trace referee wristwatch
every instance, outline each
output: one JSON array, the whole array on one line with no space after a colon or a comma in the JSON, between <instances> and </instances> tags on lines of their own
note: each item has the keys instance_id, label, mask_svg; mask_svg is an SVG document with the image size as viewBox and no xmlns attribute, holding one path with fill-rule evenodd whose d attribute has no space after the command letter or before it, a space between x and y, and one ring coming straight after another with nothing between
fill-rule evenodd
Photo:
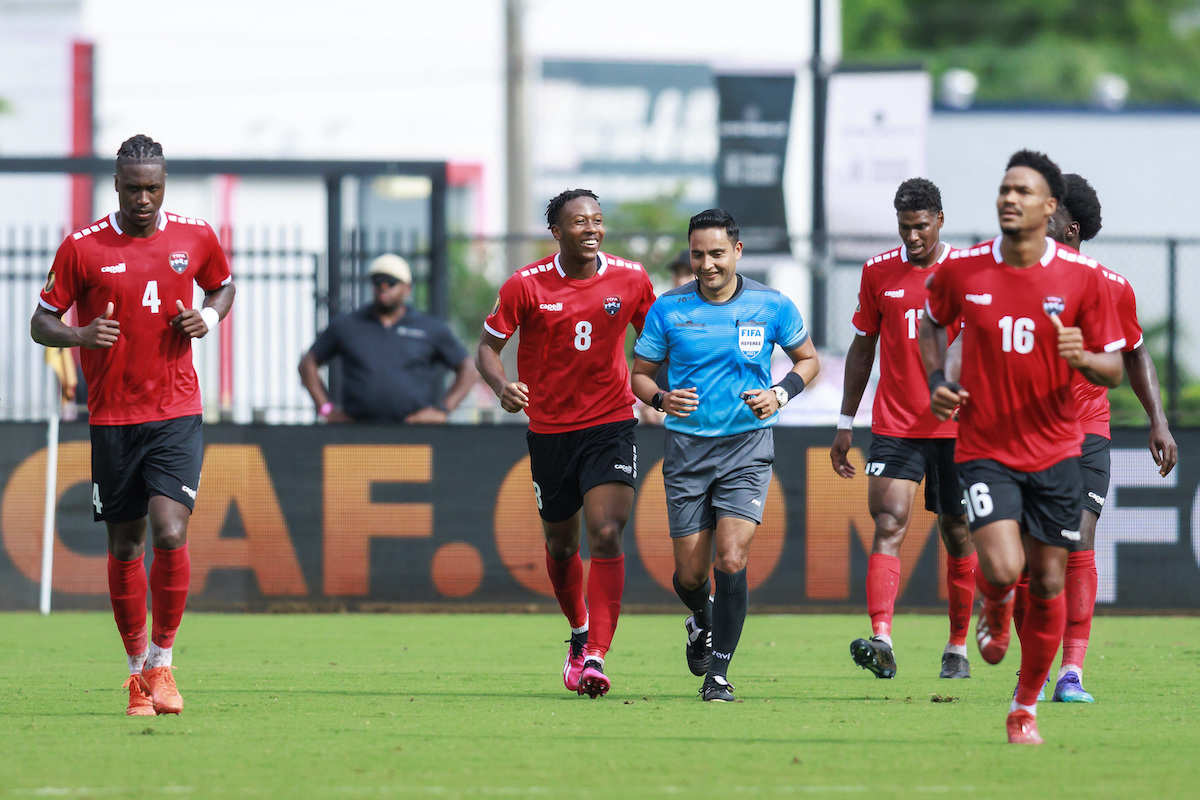
<instances>
[{"instance_id":1,"label":"referee wristwatch","mask_svg":"<svg viewBox=\"0 0 1200 800\"><path fill-rule=\"evenodd\" d=\"M654 394L650 403L653 408L660 412L665 412L664 405L665 392L661 390Z\"/></svg>"},{"instance_id":2,"label":"referee wristwatch","mask_svg":"<svg viewBox=\"0 0 1200 800\"><path fill-rule=\"evenodd\" d=\"M780 385L775 385L771 387L777 399L779 408L782 408L786 405L790 398L786 389Z\"/></svg>"}]
</instances>

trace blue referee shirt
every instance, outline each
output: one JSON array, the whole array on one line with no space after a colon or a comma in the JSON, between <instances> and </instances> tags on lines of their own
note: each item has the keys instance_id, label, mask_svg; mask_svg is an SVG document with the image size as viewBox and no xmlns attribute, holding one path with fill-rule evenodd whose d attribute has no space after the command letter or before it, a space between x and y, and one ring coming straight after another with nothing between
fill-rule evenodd
<instances>
[{"instance_id":1,"label":"blue referee shirt","mask_svg":"<svg viewBox=\"0 0 1200 800\"><path fill-rule=\"evenodd\" d=\"M756 281L738 276L739 287L733 297L720 305L704 299L694 281L660 295L650 309L634 351L637 357L654 362L668 360L667 379L671 389L696 387L700 405L685 419L667 415L664 425L667 429L696 436L715 437L736 434L775 425L779 414L760 421L739 396L742 392L771 386L770 362L775 343L786 350L801 346L810 335L796 306L783 294Z\"/></svg>"}]
</instances>

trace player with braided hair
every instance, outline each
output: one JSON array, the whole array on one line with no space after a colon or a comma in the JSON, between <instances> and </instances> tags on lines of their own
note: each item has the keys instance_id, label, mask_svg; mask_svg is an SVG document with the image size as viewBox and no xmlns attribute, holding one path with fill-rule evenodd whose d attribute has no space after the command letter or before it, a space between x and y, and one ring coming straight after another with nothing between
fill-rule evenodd
<instances>
[{"instance_id":1,"label":"player with braided hair","mask_svg":"<svg viewBox=\"0 0 1200 800\"><path fill-rule=\"evenodd\" d=\"M88 406L91 439L94 519L106 523L108 543L108 583L115 619L126 650L129 670L127 715L180 714L183 704L172 674L173 643L184 612L190 576L187 528L198 490L203 455L201 395L192 359L192 341L208 335L231 310L235 291L227 260L214 231L206 222L161 211L167 175L162 145L140 134L125 141L118 151L114 180L119 209L67 237L58 250L30 324L33 340L50 347L82 347L80 358L89 387ZM154 556L148 579L143 561L148 522ZM63 314L74 304L82 326L64 324ZM196 284L205 292L202 309L192 308ZM146 629L148 591L154 619L149 637Z\"/></svg>"}]
</instances>

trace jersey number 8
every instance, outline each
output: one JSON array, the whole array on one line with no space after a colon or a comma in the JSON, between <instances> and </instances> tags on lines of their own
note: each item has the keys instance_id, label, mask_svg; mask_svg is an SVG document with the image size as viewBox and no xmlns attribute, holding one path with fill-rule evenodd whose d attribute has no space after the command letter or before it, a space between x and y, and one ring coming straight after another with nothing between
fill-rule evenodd
<instances>
[{"instance_id":1,"label":"jersey number 8","mask_svg":"<svg viewBox=\"0 0 1200 800\"><path fill-rule=\"evenodd\" d=\"M592 326L589 321L583 320L576 323L575 330L574 345L577 350L581 351L585 351L590 348L592 340L591 341Z\"/></svg>"}]
</instances>

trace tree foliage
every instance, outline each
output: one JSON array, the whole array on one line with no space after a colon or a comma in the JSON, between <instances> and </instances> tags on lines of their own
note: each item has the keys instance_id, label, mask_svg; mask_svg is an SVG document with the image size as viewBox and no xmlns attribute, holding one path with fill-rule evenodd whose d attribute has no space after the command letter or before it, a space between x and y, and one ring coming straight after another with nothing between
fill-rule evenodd
<instances>
[{"instance_id":1,"label":"tree foliage","mask_svg":"<svg viewBox=\"0 0 1200 800\"><path fill-rule=\"evenodd\" d=\"M1088 103L1097 77L1104 73L1118 74L1129 83L1129 104L1200 104L1200 0L910 0L842 0L843 62L856 64L925 63L936 79L949 68L965 68L980 78L975 99L986 102Z\"/></svg>"}]
</instances>

